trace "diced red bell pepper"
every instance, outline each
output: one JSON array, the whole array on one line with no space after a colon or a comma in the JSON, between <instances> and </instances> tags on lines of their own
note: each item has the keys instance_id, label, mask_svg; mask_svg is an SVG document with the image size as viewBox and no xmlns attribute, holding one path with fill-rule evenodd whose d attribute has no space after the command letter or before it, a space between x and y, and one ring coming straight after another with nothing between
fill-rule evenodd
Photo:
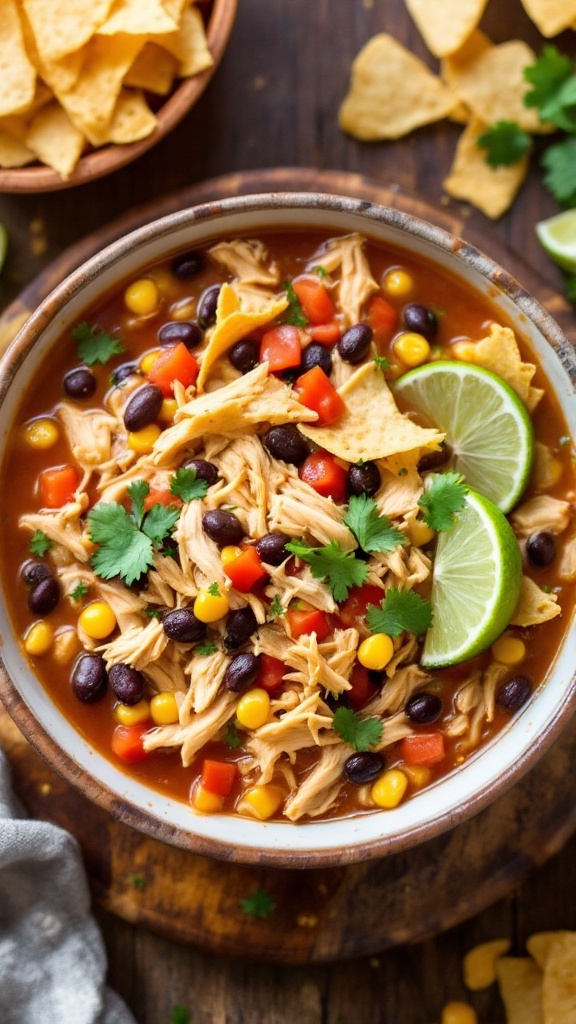
<instances>
[{"instance_id":1,"label":"diced red bell pepper","mask_svg":"<svg viewBox=\"0 0 576 1024\"><path fill-rule=\"evenodd\" d=\"M398 312L383 297L376 295L370 302L368 313L368 321L375 334L379 336L379 340L383 340L383 336L390 339L396 329L398 321Z\"/></svg>"},{"instance_id":2,"label":"diced red bell pepper","mask_svg":"<svg viewBox=\"0 0 576 1024\"><path fill-rule=\"evenodd\" d=\"M154 506L159 504L165 507L172 505L179 507L183 504L181 499L177 496L171 493L170 488L160 488L158 489L152 488L144 500L143 506L145 512L150 511Z\"/></svg>"},{"instance_id":3,"label":"diced red bell pepper","mask_svg":"<svg viewBox=\"0 0 576 1024\"><path fill-rule=\"evenodd\" d=\"M347 487L347 472L336 460L335 456L325 451L317 450L309 454L299 469L299 477L313 488L316 492L325 497L330 497L336 502L341 502L345 500Z\"/></svg>"},{"instance_id":4,"label":"diced red bell pepper","mask_svg":"<svg viewBox=\"0 0 576 1024\"><path fill-rule=\"evenodd\" d=\"M237 771L236 764L210 759L204 759L202 766L201 777L201 783L205 789L212 793L224 797L228 796L233 786Z\"/></svg>"},{"instance_id":5,"label":"diced red bell pepper","mask_svg":"<svg viewBox=\"0 0 576 1024\"><path fill-rule=\"evenodd\" d=\"M260 362L267 362L269 366L269 371L274 373L299 366L301 361L301 350L300 337L297 327L290 325L279 325L267 330L262 339L260 349Z\"/></svg>"},{"instance_id":6,"label":"diced red bell pepper","mask_svg":"<svg viewBox=\"0 0 576 1024\"><path fill-rule=\"evenodd\" d=\"M300 400L303 404L317 413L319 417L317 423L321 425L329 425L337 420L347 410L343 399L336 390L327 376L319 366L316 366L297 378L294 387Z\"/></svg>"},{"instance_id":7,"label":"diced red bell pepper","mask_svg":"<svg viewBox=\"0 0 576 1024\"><path fill-rule=\"evenodd\" d=\"M179 343L161 352L154 362L148 374L149 381L160 388L164 396L168 397L173 395L173 385L176 380L186 388L195 383L199 370L198 362L192 354L183 343Z\"/></svg>"},{"instance_id":8,"label":"diced red bell pepper","mask_svg":"<svg viewBox=\"0 0 576 1024\"><path fill-rule=\"evenodd\" d=\"M347 704L356 710L361 709L376 692L376 687L370 678L368 670L357 661L353 667L349 679L351 689L345 691L344 696Z\"/></svg>"},{"instance_id":9,"label":"diced red bell pepper","mask_svg":"<svg viewBox=\"0 0 576 1024\"><path fill-rule=\"evenodd\" d=\"M327 614L323 611L314 608L306 610L288 610L285 615L285 618L291 634L294 639L298 638L302 635L307 635L315 632L319 643L331 634L331 626Z\"/></svg>"},{"instance_id":10,"label":"diced red bell pepper","mask_svg":"<svg viewBox=\"0 0 576 1024\"><path fill-rule=\"evenodd\" d=\"M438 732L431 732L427 733L418 733L405 737L400 743L400 755L407 764L429 766L433 766L442 762L446 756L443 733Z\"/></svg>"},{"instance_id":11,"label":"diced red bell pepper","mask_svg":"<svg viewBox=\"0 0 576 1024\"><path fill-rule=\"evenodd\" d=\"M254 546L249 546L239 556L224 566L224 571L236 589L243 593L249 592L259 583L266 579L268 575Z\"/></svg>"},{"instance_id":12,"label":"diced red bell pepper","mask_svg":"<svg viewBox=\"0 0 576 1024\"><path fill-rule=\"evenodd\" d=\"M314 325L323 324L331 320L335 313L335 307L332 299L328 291L318 278L309 276L304 276L293 280L292 286L304 313L310 322Z\"/></svg>"},{"instance_id":13,"label":"diced red bell pepper","mask_svg":"<svg viewBox=\"0 0 576 1024\"><path fill-rule=\"evenodd\" d=\"M143 745L143 736L150 727L152 722L128 726L122 725L117 725L114 730L111 743L113 753L123 762L129 764L134 764L144 760L149 756Z\"/></svg>"},{"instance_id":14,"label":"diced red bell pepper","mask_svg":"<svg viewBox=\"0 0 576 1024\"><path fill-rule=\"evenodd\" d=\"M339 616L342 624L347 628L357 628L359 624L364 625L366 612L369 605L378 606L385 596L385 591L373 584L365 584L359 587L353 587L350 591L347 599L340 609Z\"/></svg>"},{"instance_id":15,"label":"diced red bell pepper","mask_svg":"<svg viewBox=\"0 0 576 1024\"><path fill-rule=\"evenodd\" d=\"M287 670L287 666L280 660L263 652L260 656L260 669L256 685L270 693L277 691L282 684L284 676Z\"/></svg>"},{"instance_id":16,"label":"diced red bell pepper","mask_svg":"<svg viewBox=\"0 0 576 1024\"><path fill-rule=\"evenodd\" d=\"M312 340L328 347L333 347L340 339L342 335L342 328L335 320L317 325L311 325L306 329Z\"/></svg>"},{"instance_id":17,"label":"diced red bell pepper","mask_svg":"<svg viewBox=\"0 0 576 1024\"><path fill-rule=\"evenodd\" d=\"M42 504L44 508L59 508L66 504L74 499L74 495L79 483L78 471L73 465L65 465L43 471L40 475L40 488Z\"/></svg>"}]
</instances>

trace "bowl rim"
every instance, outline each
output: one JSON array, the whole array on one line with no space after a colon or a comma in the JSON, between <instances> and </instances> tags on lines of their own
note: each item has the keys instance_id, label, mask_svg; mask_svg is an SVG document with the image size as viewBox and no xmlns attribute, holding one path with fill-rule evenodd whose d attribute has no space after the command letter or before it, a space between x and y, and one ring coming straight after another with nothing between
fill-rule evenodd
<instances>
[{"instance_id":1,"label":"bowl rim","mask_svg":"<svg viewBox=\"0 0 576 1024\"><path fill-rule=\"evenodd\" d=\"M215 220L214 237L221 233L218 228L219 218L228 213L254 214L278 210L323 210L328 216L349 213L367 218L366 234L370 236L369 222L376 221L428 242L465 265L506 295L552 347L571 382L571 395L576 385L576 360L574 349L546 309L497 263L457 236L425 220L399 210L355 198L322 193L284 192L231 197L179 210L144 225L119 238L70 273L32 313L0 361L0 405L4 399L12 379L51 320L84 285L107 268L113 267L137 247L158 239L167 239L164 251L153 259L165 258L182 245L169 245L170 237L185 226ZM538 735L537 745L525 750L515 764L507 764L497 780L478 787L467 799L433 819L420 822L399 833L319 850L312 848L240 846L187 831L130 802L83 768L53 739L28 706L15 684L11 682L0 656L0 698L17 725L50 765L88 798L133 827L153 837L199 854L241 863L293 868L325 867L372 859L401 851L435 837L471 817L502 795L546 752L576 710L576 674L573 674L553 718ZM316 823L308 822L300 827L310 831ZM298 824L286 823L285 829L298 828ZM565 630L562 647L570 634ZM141 267L151 261L142 258Z\"/></svg>"},{"instance_id":2,"label":"bowl rim","mask_svg":"<svg viewBox=\"0 0 576 1024\"><path fill-rule=\"evenodd\" d=\"M235 21L239 0L214 0L206 32L208 44L214 63L198 74L179 80L177 85L167 97L163 99L157 113L157 123L153 131L141 141L123 144L109 144L92 150L80 158L69 178L64 179L51 167L36 163L20 168L0 168L0 191L8 193L19 193L60 191L96 180L127 165L151 148L163 138L183 119L205 90L221 62Z\"/></svg>"}]
</instances>

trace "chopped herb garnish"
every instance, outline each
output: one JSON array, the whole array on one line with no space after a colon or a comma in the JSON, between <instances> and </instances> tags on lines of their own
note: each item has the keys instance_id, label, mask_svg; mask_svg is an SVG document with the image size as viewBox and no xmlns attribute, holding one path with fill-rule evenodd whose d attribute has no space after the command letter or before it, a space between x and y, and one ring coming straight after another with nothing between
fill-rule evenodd
<instances>
[{"instance_id":1,"label":"chopped herb garnish","mask_svg":"<svg viewBox=\"0 0 576 1024\"><path fill-rule=\"evenodd\" d=\"M283 285L285 291L288 299L288 306L281 318L283 323L298 327L305 327L309 323L308 319L303 312L302 307L298 299L290 281L286 280Z\"/></svg>"},{"instance_id":2,"label":"chopped herb garnish","mask_svg":"<svg viewBox=\"0 0 576 1024\"><path fill-rule=\"evenodd\" d=\"M398 471L397 475L400 477L406 476L408 472L408 471L407 467L401 467Z\"/></svg>"},{"instance_id":3,"label":"chopped herb garnish","mask_svg":"<svg viewBox=\"0 0 576 1024\"><path fill-rule=\"evenodd\" d=\"M424 633L432 625L432 607L430 601L424 599L413 590L389 588L379 606L369 605L365 616L369 629L375 633L383 633L391 637L395 637L406 631L416 635Z\"/></svg>"},{"instance_id":4,"label":"chopped herb garnish","mask_svg":"<svg viewBox=\"0 0 576 1024\"><path fill-rule=\"evenodd\" d=\"M569 136L564 140L547 148L540 159L545 170L544 183L553 196L560 204L571 207L576 206L576 178L575 174L576 160L576 136Z\"/></svg>"},{"instance_id":5,"label":"chopped herb garnish","mask_svg":"<svg viewBox=\"0 0 576 1024\"><path fill-rule=\"evenodd\" d=\"M41 530L36 530L31 539L29 546L29 550L31 553L40 557L44 557L47 553L54 546L54 542Z\"/></svg>"},{"instance_id":6,"label":"chopped herb garnish","mask_svg":"<svg viewBox=\"0 0 576 1024\"><path fill-rule=\"evenodd\" d=\"M342 706L336 709L333 718L333 728L343 740L359 751L364 751L368 750L380 741L383 730L383 724L379 719L372 717L363 717L355 712L350 708Z\"/></svg>"},{"instance_id":7,"label":"chopped herb garnish","mask_svg":"<svg viewBox=\"0 0 576 1024\"><path fill-rule=\"evenodd\" d=\"M520 128L515 122L500 120L489 126L484 133L477 138L477 146L485 151L485 159L489 166L495 169L504 166L510 166L519 162L531 148L532 142L531 136Z\"/></svg>"},{"instance_id":8,"label":"chopped herb garnish","mask_svg":"<svg viewBox=\"0 0 576 1024\"><path fill-rule=\"evenodd\" d=\"M364 494L359 496L351 496L347 512L343 520L355 537L361 549L367 553L376 552L390 552L399 544L406 544L407 540L404 534L398 529L391 525L388 517L380 514L378 507L374 499Z\"/></svg>"},{"instance_id":9,"label":"chopped herb garnish","mask_svg":"<svg viewBox=\"0 0 576 1024\"><path fill-rule=\"evenodd\" d=\"M268 617L269 621L275 619L275 618L284 614L285 610L278 594L274 594L269 610L269 614Z\"/></svg>"},{"instance_id":10,"label":"chopped herb garnish","mask_svg":"<svg viewBox=\"0 0 576 1024\"><path fill-rule=\"evenodd\" d=\"M382 356L375 356L374 361L375 365L384 373L389 368L390 364L387 358Z\"/></svg>"},{"instance_id":11,"label":"chopped herb garnish","mask_svg":"<svg viewBox=\"0 0 576 1024\"><path fill-rule=\"evenodd\" d=\"M223 738L224 744L225 742L230 749L238 749L242 743L242 739L234 722L230 721L228 724Z\"/></svg>"},{"instance_id":12,"label":"chopped herb garnish","mask_svg":"<svg viewBox=\"0 0 576 1024\"><path fill-rule=\"evenodd\" d=\"M328 277L329 275L324 267L320 265L313 267L312 272L321 277Z\"/></svg>"},{"instance_id":13,"label":"chopped herb garnish","mask_svg":"<svg viewBox=\"0 0 576 1024\"><path fill-rule=\"evenodd\" d=\"M309 564L313 576L318 579L326 580L335 600L339 602L345 601L348 596L349 590L354 586L360 586L365 582L368 575L368 568L365 562L354 557L354 551L344 551L334 539L325 547L312 547L301 541L295 540L288 542L285 546L287 550Z\"/></svg>"},{"instance_id":14,"label":"chopped herb garnish","mask_svg":"<svg viewBox=\"0 0 576 1024\"><path fill-rule=\"evenodd\" d=\"M89 589L88 585L81 581L77 585L74 590L70 592L69 597L73 600L79 600L88 593Z\"/></svg>"},{"instance_id":15,"label":"chopped herb garnish","mask_svg":"<svg viewBox=\"0 0 576 1024\"><path fill-rule=\"evenodd\" d=\"M159 620L161 619L161 614L159 609L153 607L149 607L145 609L145 613L149 618Z\"/></svg>"},{"instance_id":16,"label":"chopped herb garnish","mask_svg":"<svg viewBox=\"0 0 576 1024\"><path fill-rule=\"evenodd\" d=\"M217 647L215 644L208 642L202 642L198 643L194 649L194 653L204 656L211 655L217 651Z\"/></svg>"},{"instance_id":17,"label":"chopped herb garnish","mask_svg":"<svg viewBox=\"0 0 576 1024\"><path fill-rule=\"evenodd\" d=\"M208 586L208 593L212 596L216 596L214 597L220 596L220 592L219 585L216 581Z\"/></svg>"},{"instance_id":18,"label":"chopped herb garnish","mask_svg":"<svg viewBox=\"0 0 576 1024\"><path fill-rule=\"evenodd\" d=\"M208 485L207 481L198 477L194 468L183 468L179 469L170 481L170 492L184 501L188 502L202 498L206 495L208 489Z\"/></svg>"},{"instance_id":19,"label":"chopped herb garnish","mask_svg":"<svg viewBox=\"0 0 576 1024\"><path fill-rule=\"evenodd\" d=\"M134 873L128 876L128 880L132 887L138 890L143 891L147 885L147 881L143 875Z\"/></svg>"},{"instance_id":20,"label":"chopped herb garnish","mask_svg":"<svg viewBox=\"0 0 576 1024\"><path fill-rule=\"evenodd\" d=\"M432 475L430 484L424 491L418 502L419 506L425 511L424 520L430 528L436 531L445 531L452 527L454 514L464 508L468 489L461 475L454 471L448 471L445 473Z\"/></svg>"},{"instance_id":21,"label":"chopped herb garnish","mask_svg":"<svg viewBox=\"0 0 576 1024\"><path fill-rule=\"evenodd\" d=\"M131 517L138 528L140 528L145 514L144 502L150 491L148 483L143 480L136 480L127 487L127 493L131 501Z\"/></svg>"},{"instance_id":22,"label":"chopped herb garnish","mask_svg":"<svg viewBox=\"0 0 576 1024\"><path fill-rule=\"evenodd\" d=\"M185 1005L178 1004L173 1006L171 1010L169 1024L190 1024L191 1020L191 1012Z\"/></svg>"},{"instance_id":23,"label":"chopped herb garnish","mask_svg":"<svg viewBox=\"0 0 576 1024\"><path fill-rule=\"evenodd\" d=\"M576 117L574 109L576 102L574 73L571 60L551 44L546 44L543 48L540 56L535 62L524 69L524 78L531 86L524 95L524 104L528 107L536 109L542 122L550 122L557 127L569 132L576 131Z\"/></svg>"},{"instance_id":24,"label":"chopped herb garnish","mask_svg":"<svg viewBox=\"0 0 576 1024\"><path fill-rule=\"evenodd\" d=\"M87 322L83 322L72 330L72 336L77 342L77 353L79 358L88 365L103 364L115 355L124 352L124 347L119 339L95 327L89 326Z\"/></svg>"},{"instance_id":25,"label":"chopped herb garnish","mask_svg":"<svg viewBox=\"0 0 576 1024\"><path fill-rule=\"evenodd\" d=\"M242 912L246 915L265 920L269 917L272 911L276 909L276 903L272 898L264 889L258 888L250 896L239 901L239 906Z\"/></svg>"}]
</instances>

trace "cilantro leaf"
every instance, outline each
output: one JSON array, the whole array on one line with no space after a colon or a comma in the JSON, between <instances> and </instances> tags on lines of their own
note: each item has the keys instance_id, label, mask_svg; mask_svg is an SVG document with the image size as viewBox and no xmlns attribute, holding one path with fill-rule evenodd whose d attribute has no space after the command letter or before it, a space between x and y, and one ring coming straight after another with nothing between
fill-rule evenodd
<instances>
[{"instance_id":1,"label":"cilantro leaf","mask_svg":"<svg viewBox=\"0 0 576 1024\"><path fill-rule=\"evenodd\" d=\"M207 589L209 594L216 597L220 596L220 591L218 582L214 582L209 585Z\"/></svg>"},{"instance_id":2,"label":"cilantro leaf","mask_svg":"<svg viewBox=\"0 0 576 1024\"><path fill-rule=\"evenodd\" d=\"M545 169L544 182L551 193L558 202L567 206L576 206L576 137L569 137L563 141L547 148L541 157L541 163Z\"/></svg>"},{"instance_id":3,"label":"cilantro leaf","mask_svg":"<svg viewBox=\"0 0 576 1024\"><path fill-rule=\"evenodd\" d=\"M302 307L299 301L290 281L286 279L283 284L288 300L288 306L281 318L283 323L299 327L304 327L309 323L308 319L303 312Z\"/></svg>"},{"instance_id":4,"label":"cilantro leaf","mask_svg":"<svg viewBox=\"0 0 576 1024\"><path fill-rule=\"evenodd\" d=\"M177 1004L172 1007L171 1011L169 1024L190 1024L191 1020L191 1012L188 1007L181 1004Z\"/></svg>"},{"instance_id":5,"label":"cilantro leaf","mask_svg":"<svg viewBox=\"0 0 576 1024\"><path fill-rule=\"evenodd\" d=\"M485 159L489 166L495 169L502 166L508 166L518 163L529 150L532 144L531 136L520 128L515 122L500 120L489 126L485 132L478 137L476 143L479 148L485 150Z\"/></svg>"},{"instance_id":6,"label":"cilantro leaf","mask_svg":"<svg viewBox=\"0 0 576 1024\"><path fill-rule=\"evenodd\" d=\"M464 508L468 489L461 475L454 471L449 471L442 474L432 474L430 485L425 489L418 503L421 508L425 510L424 519L428 526L435 531L445 531L452 527L454 514Z\"/></svg>"},{"instance_id":7,"label":"cilantro leaf","mask_svg":"<svg viewBox=\"0 0 576 1024\"><path fill-rule=\"evenodd\" d=\"M402 632L407 631L415 635L419 635L425 632L432 624L432 607L430 601L422 599L414 590L401 590L393 588L389 588L379 606L369 605L365 617L371 632L384 633L391 637L399 636Z\"/></svg>"},{"instance_id":8,"label":"cilantro leaf","mask_svg":"<svg viewBox=\"0 0 576 1024\"><path fill-rule=\"evenodd\" d=\"M368 567L364 561L354 558L354 551L344 551L336 541L332 540L326 547L312 547L301 541L295 540L289 542L285 545L286 549L310 565L312 575L318 579L325 579L336 601L341 602L346 600L350 589L354 586L361 586L365 581L368 575Z\"/></svg>"},{"instance_id":9,"label":"cilantro leaf","mask_svg":"<svg viewBox=\"0 0 576 1024\"><path fill-rule=\"evenodd\" d=\"M170 493L186 502L202 498L206 495L208 488L208 483L205 479L198 478L195 469L182 467L173 475L170 481Z\"/></svg>"},{"instance_id":10,"label":"cilantro leaf","mask_svg":"<svg viewBox=\"0 0 576 1024\"><path fill-rule=\"evenodd\" d=\"M78 600L87 594L89 590L89 586L82 581L77 584L77 586L70 592L69 597L73 600Z\"/></svg>"},{"instance_id":11,"label":"cilantro leaf","mask_svg":"<svg viewBox=\"0 0 576 1024\"><path fill-rule=\"evenodd\" d=\"M210 655L216 652L217 648L215 644L208 642L201 642L203 643L198 643L194 649L194 653L206 656Z\"/></svg>"},{"instance_id":12,"label":"cilantro leaf","mask_svg":"<svg viewBox=\"0 0 576 1024\"><path fill-rule=\"evenodd\" d=\"M389 360L385 357L380 356L376 355L373 360L377 367L384 373L390 366Z\"/></svg>"},{"instance_id":13,"label":"cilantro leaf","mask_svg":"<svg viewBox=\"0 0 576 1024\"><path fill-rule=\"evenodd\" d=\"M276 903L264 889L258 888L250 896L239 901L239 906L243 913L249 916L265 920L276 907Z\"/></svg>"},{"instance_id":14,"label":"cilantro leaf","mask_svg":"<svg viewBox=\"0 0 576 1024\"><path fill-rule=\"evenodd\" d=\"M329 276L329 275L325 268L321 265L317 265L312 268L312 273L316 274L320 277L325 278Z\"/></svg>"},{"instance_id":15,"label":"cilantro leaf","mask_svg":"<svg viewBox=\"0 0 576 1024\"><path fill-rule=\"evenodd\" d=\"M78 342L77 347L78 357L89 366L97 363L104 364L113 356L124 351L124 347L119 339L95 327L91 327L87 322L83 322L72 330L72 337Z\"/></svg>"},{"instance_id":16,"label":"cilantro leaf","mask_svg":"<svg viewBox=\"0 0 576 1024\"><path fill-rule=\"evenodd\" d=\"M407 540L403 533L398 529L390 524L389 517L380 514L375 500L363 494L359 496L351 495L347 512L343 520L355 537L361 549L367 553L376 552L390 552L399 544L406 544Z\"/></svg>"},{"instance_id":17,"label":"cilantro leaf","mask_svg":"<svg viewBox=\"0 0 576 1024\"><path fill-rule=\"evenodd\" d=\"M129 586L153 565L153 551L152 540L138 529L136 524L124 507L116 503L100 503L88 512L90 539L99 546L90 559L90 564L100 578L109 579L119 577Z\"/></svg>"},{"instance_id":18,"label":"cilantro leaf","mask_svg":"<svg viewBox=\"0 0 576 1024\"><path fill-rule=\"evenodd\" d=\"M342 706L335 711L333 718L333 728L342 739L359 751L366 751L379 742L382 736L383 724L379 719L372 717L362 717L350 708Z\"/></svg>"},{"instance_id":19,"label":"cilantro leaf","mask_svg":"<svg viewBox=\"0 0 576 1024\"><path fill-rule=\"evenodd\" d=\"M146 878L140 874L134 873L127 876L129 883L136 889L142 891L146 889L147 883Z\"/></svg>"},{"instance_id":20,"label":"cilantro leaf","mask_svg":"<svg viewBox=\"0 0 576 1024\"><path fill-rule=\"evenodd\" d=\"M268 621L275 619L275 618L284 614L285 610L278 594L274 594L269 610Z\"/></svg>"},{"instance_id":21,"label":"cilantro leaf","mask_svg":"<svg viewBox=\"0 0 576 1024\"><path fill-rule=\"evenodd\" d=\"M234 722L230 721L227 726L226 731L224 735L223 740L230 749L238 749L242 744L242 740Z\"/></svg>"},{"instance_id":22,"label":"cilantro leaf","mask_svg":"<svg viewBox=\"0 0 576 1024\"><path fill-rule=\"evenodd\" d=\"M32 536L29 546L29 552L40 557L44 557L50 549L54 546L54 542L48 537L44 531L40 530L36 530Z\"/></svg>"},{"instance_id":23,"label":"cilantro leaf","mask_svg":"<svg viewBox=\"0 0 576 1024\"><path fill-rule=\"evenodd\" d=\"M169 538L180 516L180 509L173 506L164 506L160 504L155 504L145 516L141 526L143 532L154 544L157 548L161 547L164 541Z\"/></svg>"},{"instance_id":24,"label":"cilantro leaf","mask_svg":"<svg viewBox=\"0 0 576 1024\"><path fill-rule=\"evenodd\" d=\"M127 488L127 493L131 500L131 517L138 528L140 528L145 514L144 502L150 491L148 483L143 480L135 480Z\"/></svg>"},{"instance_id":25,"label":"cilantro leaf","mask_svg":"<svg viewBox=\"0 0 576 1024\"><path fill-rule=\"evenodd\" d=\"M547 44L543 48L540 56L535 63L525 68L523 73L525 80L533 87L524 94L524 106L536 108L541 121L550 121L559 127L566 128L566 119L569 126L566 130L573 130L576 125L565 113L565 106L571 105L565 92L563 96L564 87L568 85L573 73L572 61L552 44Z\"/></svg>"}]
</instances>

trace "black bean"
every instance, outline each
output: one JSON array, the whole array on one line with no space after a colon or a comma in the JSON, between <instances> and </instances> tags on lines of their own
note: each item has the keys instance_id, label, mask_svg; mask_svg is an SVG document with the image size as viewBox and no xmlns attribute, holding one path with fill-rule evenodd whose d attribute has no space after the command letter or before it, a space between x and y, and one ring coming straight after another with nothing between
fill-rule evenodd
<instances>
[{"instance_id":1,"label":"black bean","mask_svg":"<svg viewBox=\"0 0 576 1024\"><path fill-rule=\"evenodd\" d=\"M198 619L190 608L181 608L166 612L163 616L162 621L165 634L172 640L183 643L192 643L200 641L206 636L206 625Z\"/></svg>"},{"instance_id":2,"label":"black bean","mask_svg":"<svg viewBox=\"0 0 576 1024\"><path fill-rule=\"evenodd\" d=\"M301 464L309 454L309 449L304 439L295 426L290 424L271 427L263 437L263 444L272 456L283 461L297 465Z\"/></svg>"},{"instance_id":3,"label":"black bean","mask_svg":"<svg viewBox=\"0 0 576 1024\"><path fill-rule=\"evenodd\" d=\"M217 482L219 475L217 467L212 463L203 459L190 459L183 463L182 468L193 469L196 474L196 478L203 480L210 486Z\"/></svg>"},{"instance_id":4,"label":"black bean","mask_svg":"<svg viewBox=\"0 0 576 1024\"><path fill-rule=\"evenodd\" d=\"M359 752L349 756L344 765L344 773L346 778L353 783L361 784L370 782L374 780L381 774L385 767L384 759L378 752Z\"/></svg>"},{"instance_id":5,"label":"black bean","mask_svg":"<svg viewBox=\"0 0 576 1024\"><path fill-rule=\"evenodd\" d=\"M417 468L419 473L423 473L441 466L448 462L452 455L452 450L450 446L443 441L439 449L427 453L420 458Z\"/></svg>"},{"instance_id":6,"label":"black bean","mask_svg":"<svg viewBox=\"0 0 576 1024\"><path fill-rule=\"evenodd\" d=\"M194 277L203 269L205 262L203 254L197 251L191 251L179 255L174 258L171 265L173 274L181 279L188 279Z\"/></svg>"},{"instance_id":7,"label":"black bean","mask_svg":"<svg viewBox=\"0 0 576 1024\"><path fill-rule=\"evenodd\" d=\"M35 585L28 595L28 606L30 610L36 614L46 615L53 611L59 603L60 595L60 587L53 575L45 578Z\"/></svg>"},{"instance_id":8,"label":"black bean","mask_svg":"<svg viewBox=\"0 0 576 1024\"><path fill-rule=\"evenodd\" d=\"M247 652L236 655L230 662L223 677L224 686L230 691L238 692L250 685L256 678L258 674L260 665L260 657L251 652Z\"/></svg>"},{"instance_id":9,"label":"black bean","mask_svg":"<svg viewBox=\"0 0 576 1024\"><path fill-rule=\"evenodd\" d=\"M161 345L166 346L170 346L182 343L189 349L195 348L202 343L204 337L204 333L200 326L194 321L173 321L163 324L158 333L158 339Z\"/></svg>"},{"instance_id":10,"label":"black bean","mask_svg":"<svg viewBox=\"0 0 576 1024\"><path fill-rule=\"evenodd\" d=\"M142 429L155 421L160 411L163 400L163 394L160 388L155 385L148 384L139 388L130 398L124 411L124 423L126 430L131 432L138 431Z\"/></svg>"},{"instance_id":11,"label":"black bean","mask_svg":"<svg viewBox=\"0 0 576 1024\"><path fill-rule=\"evenodd\" d=\"M330 349L317 342L311 342L302 352L301 361L299 369L299 373L304 373L318 366L322 369L325 374L329 377L332 371L332 355Z\"/></svg>"},{"instance_id":12,"label":"black bean","mask_svg":"<svg viewBox=\"0 0 576 1024\"><path fill-rule=\"evenodd\" d=\"M241 541L245 534L244 528L237 516L231 512L221 509L208 511L203 517L202 522L203 529L212 540L220 546L237 545Z\"/></svg>"},{"instance_id":13,"label":"black bean","mask_svg":"<svg viewBox=\"0 0 576 1024\"><path fill-rule=\"evenodd\" d=\"M204 290L198 302L196 311L198 322L201 328L205 329L215 323L217 306L221 285L215 284Z\"/></svg>"},{"instance_id":14,"label":"black bean","mask_svg":"<svg viewBox=\"0 0 576 1024\"><path fill-rule=\"evenodd\" d=\"M47 563L33 560L29 560L21 567L21 574L22 578L27 585L33 586L48 578L52 577L53 573L50 567Z\"/></svg>"},{"instance_id":15,"label":"black bean","mask_svg":"<svg viewBox=\"0 0 576 1024\"><path fill-rule=\"evenodd\" d=\"M517 710L525 704L529 697L532 691L532 683L528 678L519 674L512 677L501 685L496 694L496 703L501 707L510 710Z\"/></svg>"},{"instance_id":16,"label":"black bean","mask_svg":"<svg viewBox=\"0 0 576 1024\"><path fill-rule=\"evenodd\" d=\"M256 543L256 550L262 562L274 566L280 566L289 556L289 552L287 552L285 546L289 538L285 535L279 532L272 532L261 537Z\"/></svg>"},{"instance_id":17,"label":"black bean","mask_svg":"<svg viewBox=\"0 0 576 1024\"><path fill-rule=\"evenodd\" d=\"M110 668L108 673L110 685L116 697L124 704L133 705L138 703L143 698L146 684L144 678L141 673L131 666L124 663L114 665Z\"/></svg>"},{"instance_id":18,"label":"black bean","mask_svg":"<svg viewBox=\"0 0 576 1024\"><path fill-rule=\"evenodd\" d=\"M338 351L342 359L352 364L356 364L362 361L365 357L368 351L373 335L372 328L366 323L361 322L349 328L343 335L338 343Z\"/></svg>"},{"instance_id":19,"label":"black bean","mask_svg":"<svg viewBox=\"0 0 576 1024\"><path fill-rule=\"evenodd\" d=\"M379 489L381 482L381 474L375 462L368 461L360 465L350 465L347 476L347 489L349 494L357 496L364 494L369 497L375 494Z\"/></svg>"},{"instance_id":20,"label":"black bean","mask_svg":"<svg viewBox=\"0 0 576 1024\"><path fill-rule=\"evenodd\" d=\"M433 311L423 305L414 303L406 306L403 311L403 320L405 325L408 330L423 335L427 340L431 340L436 334L438 329L438 324L436 316Z\"/></svg>"},{"instance_id":21,"label":"black bean","mask_svg":"<svg viewBox=\"0 0 576 1024\"><path fill-rule=\"evenodd\" d=\"M443 709L443 700L436 694L422 691L413 695L408 701L405 707L405 713L412 721L418 724L429 724L436 721L442 713Z\"/></svg>"},{"instance_id":22,"label":"black bean","mask_svg":"<svg viewBox=\"0 0 576 1024\"><path fill-rule=\"evenodd\" d=\"M554 537L550 532L542 531L529 536L526 545L526 551L529 559L533 565L539 568L544 568L550 565L554 562L556 555L556 545Z\"/></svg>"},{"instance_id":23,"label":"black bean","mask_svg":"<svg viewBox=\"0 0 576 1024\"><path fill-rule=\"evenodd\" d=\"M258 626L255 614L250 606L231 611L228 616L226 622L226 633L223 640L225 648L229 651L235 650L247 642Z\"/></svg>"},{"instance_id":24,"label":"black bean","mask_svg":"<svg viewBox=\"0 0 576 1024\"><path fill-rule=\"evenodd\" d=\"M138 367L135 363L124 363L114 369L111 376L112 381L114 385L119 386L131 377L136 375L140 375Z\"/></svg>"},{"instance_id":25,"label":"black bean","mask_svg":"<svg viewBox=\"0 0 576 1024\"><path fill-rule=\"evenodd\" d=\"M75 399L81 399L90 397L96 392L97 382L95 376L87 367L78 367L66 373L63 379L63 389L66 395Z\"/></svg>"},{"instance_id":26,"label":"black bean","mask_svg":"<svg viewBox=\"0 0 576 1024\"><path fill-rule=\"evenodd\" d=\"M252 339L247 338L239 341L233 345L228 354L228 357L233 367L243 374L247 373L255 367L259 363L260 346L258 342Z\"/></svg>"},{"instance_id":27,"label":"black bean","mask_svg":"<svg viewBox=\"0 0 576 1024\"><path fill-rule=\"evenodd\" d=\"M92 703L101 699L106 694L108 683L108 677L103 658L97 653L91 652L80 655L76 661L71 676L72 687L78 699L86 703Z\"/></svg>"}]
</instances>

